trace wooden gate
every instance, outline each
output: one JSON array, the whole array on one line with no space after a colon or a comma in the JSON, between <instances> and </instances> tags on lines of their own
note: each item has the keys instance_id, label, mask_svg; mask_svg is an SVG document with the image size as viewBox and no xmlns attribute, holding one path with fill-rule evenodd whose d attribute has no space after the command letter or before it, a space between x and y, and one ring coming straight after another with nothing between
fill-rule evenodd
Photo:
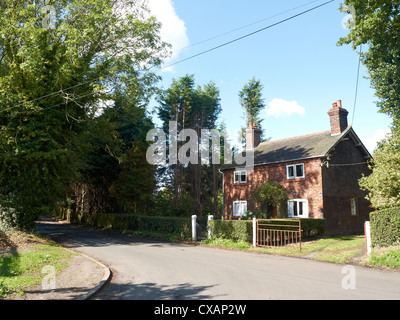
<instances>
[{"instance_id":1,"label":"wooden gate","mask_svg":"<svg viewBox=\"0 0 400 320\"><path fill-rule=\"evenodd\" d=\"M299 246L299 250L301 251L301 221L299 220L266 219L257 219L256 232L256 245L260 247L281 247L291 245Z\"/></svg>"}]
</instances>

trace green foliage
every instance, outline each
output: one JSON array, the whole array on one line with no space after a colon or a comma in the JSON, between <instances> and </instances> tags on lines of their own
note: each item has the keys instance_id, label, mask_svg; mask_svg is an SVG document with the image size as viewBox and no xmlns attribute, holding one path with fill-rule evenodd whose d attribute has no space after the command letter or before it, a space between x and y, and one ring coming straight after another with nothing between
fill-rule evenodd
<instances>
[{"instance_id":1,"label":"green foliage","mask_svg":"<svg viewBox=\"0 0 400 320\"><path fill-rule=\"evenodd\" d=\"M287 196L286 192L282 186L278 183L273 181L268 180L260 186L256 188L253 199L256 208L255 213L258 218L272 218L272 208L276 207L281 216L284 216L286 209Z\"/></svg>"},{"instance_id":2,"label":"green foliage","mask_svg":"<svg viewBox=\"0 0 400 320\"><path fill-rule=\"evenodd\" d=\"M154 232L162 236L169 236L173 235L178 240L191 240L191 217L170 217L148 216L132 214L96 214L90 215L84 214L81 218L81 222L95 227L100 228L133 232L131 231L146 232Z\"/></svg>"},{"instance_id":3,"label":"green foliage","mask_svg":"<svg viewBox=\"0 0 400 320\"><path fill-rule=\"evenodd\" d=\"M243 108L245 109L247 117L247 123L254 123L260 126L262 120L260 118L260 112L264 109L265 105L264 101L262 97L262 91L263 87L260 80L256 80L254 76L243 88L239 93L240 102Z\"/></svg>"},{"instance_id":4,"label":"green foliage","mask_svg":"<svg viewBox=\"0 0 400 320\"><path fill-rule=\"evenodd\" d=\"M370 214L371 229L372 237L372 247L387 247L396 245L400 245L400 207L395 207L397 208L393 208L375 211Z\"/></svg>"},{"instance_id":5,"label":"green foliage","mask_svg":"<svg viewBox=\"0 0 400 320\"><path fill-rule=\"evenodd\" d=\"M208 227L211 233L213 239L229 239L235 241L242 241L252 243L252 220L210 220L208 223Z\"/></svg>"},{"instance_id":6,"label":"green foliage","mask_svg":"<svg viewBox=\"0 0 400 320\"><path fill-rule=\"evenodd\" d=\"M309 218L293 218L293 219L302 221L301 222L302 234L304 237L317 236L321 236L324 234L325 226L325 219Z\"/></svg>"},{"instance_id":7,"label":"green foliage","mask_svg":"<svg viewBox=\"0 0 400 320\"><path fill-rule=\"evenodd\" d=\"M373 207L380 209L395 207L400 206L400 131L392 130L392 134L386 139L379 143L377 150L374 153L373 165L371 167L373 173L368 176L364 176L360 179L359 183L362 189L369 192L366 198L370 201Z\"/></svg>"},{"instance_id":8,"label":"green foliage","mask_svg":"<svg viewBox=\"0 0 400 320\"><path fill-rule=\"evenodd\" d=\"M43 276L41 272L43 267L50 265L54 267L56 272L58 272L68 266L67 260L74 254L72 253L52 244L46 244L44 245L36 245L32 248L4 256L0 256L0 298L1 298L14 293L23 294L24 290L30 286L40 284L43 279Z\"/></svg>"},{"instance_id":9,"label":"green foliage","mask_svg":"<svg viewBox=\"0 0 400 320\"><path fill-rule=\"evenodd\" d=\"M376 95L379 99L378 104L379 110L393 117L393 119L400 119L400 40L399 36L400 28L400 5L399 1L385 0L345 0L343 4L347 6L351 5L355 8L354 27L350 31L348 36L340 39L338 45L348 44L352 44L354 49L360 44L369 49L361 55L362 62L367 68L371 81L372 86L376 91Z\"/></svg>"},{"instance_id":10,"label":"green foliage","mask_svg":"<svg viewBox=\"0 0 400 320\"><path fill-rule=\"evenodd\" d=\"M243 241L252 242L252 236L253 232L252 225L253 221L244 219L240 220L212 220L208 222L208 227L211 231L212 238L229 239L235 241ZM301 220L302 237L321 236L324 234L325 219L312 219L306 218L300 219L294 218L292 219L285 219L285 222L281 219L268 219L271 223L270 229L274 229L275 228L281 230L293 230L292 226L287 228L279 226L274 227L274 224L293 226L293 224L290 220L296 221Z\"/></svg>"},{"instance_id":11,"label":"green foliage","mask_svg":"<svg viewBox=\"0 0 400 320\"><path fill-rule=\"evenodd\" d=\"M241 105L245 111L246 126L241 128L240 143L244 146L246 142L245 129L247 128L249 123L253 123L257 125L258 128L262 130L262 117L260 117L260 113L265 107L264 99L262 98L262 94L263 86L260 80L256 80L254 76L243 88L239 93L239 97ZM264 136L264 131L261 134L261 142L267 141Z\"/></svg>"},{"instance_id":12,"label":"green foliage","mask_svg":"<svg viewBox=\"0 0 400 320\"><path fill-rule=\"evenodd\" d=\"M158 168L158 179L162 188L157 197L157 203L163 206L157 210L163 213L172 212L176 215L184 215L195 214L199 217L211 212L218 217L218 191L222 188L218 171L218 164L201 165L201 152L196 159L198 164L192 162L185 166L179 161L175 164L169 163ZM162 130L168 134L170 121L176 121L178 135L185 129L190 129L196 132L199 141L190 141L198 145L201 145L202 129L216 129L218 117L221 111L219 90L213 82L196 87L194 75L186 75L174 81L168 89L161 92L159 98L159 106L157 113L162 122ZM189 141L176 140L178 151ZM168 135L168 141L170 144L173 137ZM167 150L167 156L172 156Z\"/></svg>"},{"instance_id":13,"label":"green foliage","mask_svg":"<svg viewBox=\"0 0 400 320\"><path fill-rule=\"evenodd\" d=\"M159 40L160 25L147 12L142 3L137 1L89 0L63 0L51 3L56 9L56 22L54 30L41 27L44 15L41 11L44 1L27 4L21 0L0 0L0 208L12 224L22 228L29 228L41 213L53 211L71 192L71 185L82 178L82 173L87 167L86 157L91 148L90 130L98 123L94 118L102 101L113 100L117 91L135 98L136 105L146 103L155 90L154 85L159 77L147 70L152 67L160 65L162 58L166 56L166 45ZM97 130L102 134L102 142L107 141L106 131ZM115 6L122 4L126 7L123 11ZM121 14L126 8L130 14Z\"/></svg>"},{"instance_id":14,"label":"green foliage","mask_svg":"<svg viewBox=\"0 0 400 320\"><path fill-rule=\"evenodd\" d=\"M132 147L125 155L121 157L120 163L121 171L117 180L112 185L110 189L110 194L116 198L119 204L124 210L126 212L145 212L150 210L149 204L151 204L153 200L153 191L155 187L154 175L154 167L147 163L145 153L146 155L146 150L145 150L134 143Z\"/></svg>"},{"instance_id":15,"label":"green foliage","mask_svg":"<svg viewBox=\"0 0 400 320\"><path fill-rule=\"evenodd\" d=\"M373 249L368 261L368 264L374 266L383 266L391 268L398 269L400 268L400 247L398 246L394 246L396 247L391 247L379 249Z\"/></svg>"}]
</instances>

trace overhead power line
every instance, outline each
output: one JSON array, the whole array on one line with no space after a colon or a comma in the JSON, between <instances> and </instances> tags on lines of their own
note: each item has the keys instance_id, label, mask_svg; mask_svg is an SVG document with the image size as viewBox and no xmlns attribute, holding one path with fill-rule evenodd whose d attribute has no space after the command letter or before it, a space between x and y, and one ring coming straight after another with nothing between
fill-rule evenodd
<instances>
[{"instance_id":1,"label":"overhead power line","mask_svg":"<svg viewBox=\"0 0 400 320\"><path fill-rule=\"evenodd\" d=\"M353 109L352 122L352 126L353 126L355 115L357 100L358 96L359 80L360 74L360 70L362 54L362 45L361 43L360 48L359 58L358 65L357 77L356 84L355 93L355 97Z\"/></svg>"},{"instance_id":2,"label":"overhead power line","mask_svg":"<svg viewBox=\"0 0 400 320\"><path fill-rule=\"evenodd\" d=\"M205 40L200 41L172 52L173 53L178 53L182 51L196 46L210 41L221 37L241 30L260 23L277 17L290 12L309 5L316 2L318 2L321 0L315 0L310 2L309 2L291 9L285 11L274 15L251 23L220 34L212 37Z\"/></svg>"},{"instance_id":3,"label":"overhead power line","mask_svg":"<svg viewBox=\"0 0 400 320\"><path fill-rule=\"evenodd\" d=\"M206 54L244 39L274 27L318 9L331 3L336 0L331 0L309 9L267 26L252 32L246 34L242 36L212 48L191 56L187 58L180 60L165 66L159 67L155 72L168 68ZM24 102L6 109L0 110L0 112L3 112L11 110L31 102L33 102L53 96L65 91L69 90L94 81L100 80L100 78L79 83L71 87L54 92L44 96L39 97L35 99ZM62 105L66 103L66 102L54 105L45 108L41 111L53 108L53 107ZM76 98L80 99L91 94L89 94ZM242 27L237 29L241 29L246 27ZM288 11L295 10L293 9ZM312 1L311 3L316 1ZM266 20L271 18L267 18ZM255 24L259 22L255 22Z\"/></svg>"},{"instance_id":4,"label":"overhead power line","mask_svg":"<svg viewBox=\"0 0 400 320\"><path fill-rule=\"evenodd\" d=\"M294 19L298 17L306 14L319 8L327 5L335 1L336 0L331 0L322 4L309 9L285 19L282 20L278 22L252 32L245 35L224 43L222 44L189 57L178 61L169 65L161 67L160 70L163 69L173 66L200 56L216 50L249 37L276 26L286 22Z\"/></svg>"}]
</instances>

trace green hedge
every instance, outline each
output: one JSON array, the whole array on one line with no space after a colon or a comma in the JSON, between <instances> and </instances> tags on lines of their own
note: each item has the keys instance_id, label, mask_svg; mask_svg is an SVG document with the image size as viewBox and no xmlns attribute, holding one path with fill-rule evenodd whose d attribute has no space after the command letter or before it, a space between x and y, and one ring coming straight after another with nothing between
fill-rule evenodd
<instances>
[{"instance_id":1,"label":"green hedge","mask_svg":"<svg viewBox=\"0 0 400 320\"><path fill-rule=\"evenodd\" d=\"M301 221L302 235L303 237L318 236L322 236L324 232L325 228L325 219L304 218L297 219L293 218L295 220L299 220Z\"/></svg>"},{"instance_id":2,"label":"green hedge","mask_svg":"<svg viewBox=\"0 0 400 320\"><path fill-rule=\"evenodd\" d=\"M91 215L85 214L80 214L75 219L74 223L86 224L98 228L105 228L115 230L127 230L134 231L155 232L162 235L174 236L176 239L185 240L190 240L192 235L191 232L191 217L169 217L147 216L128 214L95 214ZM199 239L207 237L207 228L211 231L212 238L230 239L236 241L252 242L252 220L210 220L207 227L207 217L197 218L197 234ZM325 219L300 219L303 232L301 236L305 237L309 236L322 235L324 228ZM279 219L274 219L270 221L279 221Z\"/></svg>"},{"instance_id":3,"label":"green hedge","mask_svg":"<svg viewBox=\"0 0 400 320\"><path fill-rule=\"evenodd\" d=\"M385 247L400 244L400 207L396 207L398 208L393 208L381 210L370 213L370 219L372 238L372 247Z\"/></svg>"},{"instance_id":4,"label":"green hedge","mask_svg":"<svg viewBox=\"0 0 400 320\"><path fill-rule=\"evenodd\" d=\"M208 227L211 232L211 237L214 238L230 239L236 241L241 241L252 242L252 220L210 220L208 223Z\"/></svg>"},{"instance_id":5,"label":"green hedge","mask_svg":"<svg viewBox=\"0 0 400 320\"><path fill-rule=\"evenodd\" d=\"M117 230L142 231L147 232L155 232L161 235L175 236L175 238L183 240L191 240L191 217L168 217L146 216L131 214L105 214L95 214L91 215L85 214L80 214L74 223L89 225L97 228ZM203 225L207 218L198 218L198 225Z\"/></svg>"},{"instance_id":6,"label":"green hedge","mask_svg":"<svg viewBox=\"0 0 400 320\"><path fill-rule=\"evenodd\" d=\"M229 239L236 241L242 240L251 243L253 231L252 230L252 220L210 220L209 223L209 229L210 229L212 238L216 238ZM301 220L302 236L304 237L317 236L321 236L324 231L325 219L284 219L287 220ZM293 225L289 222L279 221L279 219L272 219L269 221L275 222L281 225L286 223L289 225ZM271 228L281 229L285 229L285 227L275 227L271 224ZM294 229L289 227L287 230L292 230Z\"/></svg>"}]
</instances>

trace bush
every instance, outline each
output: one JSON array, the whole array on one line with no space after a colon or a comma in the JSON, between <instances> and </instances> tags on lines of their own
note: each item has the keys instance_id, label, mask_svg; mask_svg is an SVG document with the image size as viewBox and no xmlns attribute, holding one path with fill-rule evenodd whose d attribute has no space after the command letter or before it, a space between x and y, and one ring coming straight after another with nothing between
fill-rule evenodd
<instances>
[{"instance_id":1,"label":"bush","mask_svg":"<svg viewBox=\"0 0 400 320\"><path fill-rule=\"evenodd\" d=\"M208 227L211 232L212 238L217 239L217 238L222 239L228 239L238 241L252 242L252 220L210 220L208 223Z\"/></svg>"},{"instance_id":2,"label":"bush","mask_svg":"<svg viewBox=\"0 0 400 320\"><path fill-rule=\"evenodd\" d=\"M323 235L325 228L325 219L304 218L299 218L301 219L294 219L296 220L300 220L301 222L302 236L305 237L315 236L319 236Z\"/></svg>"},{"instance_id":3,"label":"bush","mask_svg":"<svg viewBox=\"0 0 400 320\"><path fill-rule=\"evenodd\" d=\"M229 239L235 241L245 241L251 243L252 241L253 230L252 229L252 220L211 220L208 225L211 232L211 237L214 239ZM324 230L325 219L294 219L284 219L287 220L301 220L302 237L319 236L323 234ZM289 225L294 225L289 222L279 221L281 219L268 219L272 222L279 222L280 225L287 223ZM270 228L274 229L275 228L281 230L281 229L285 230L285 227L277 226L275 227L272 223ZM287 230L292 230L294 229L288 226Z\"/></svg>"},{"instance_id":4,"label":"bush","mask_svg":"<svg viewBox=\"0 0 400 320\"><path fill-rule=\"evenodd\" d=\"M131 214L95 214L91 215L87 214L79 214L77 221L77 223L89 225L97 228L117 230L121 230L138 231L159 233L161 235L175 235L177 239L186 240L191 240L191 217L168 217L146 216ZM199 218L197 223L201 223L201 221L205 219Z\"/></svg>"},{"instance_id":5,"label":"bush","mask_svg":"<svg viewBox=\"0 0 400 320\"><path fill-rule=\"evenodd\" d=\"M376 211L371 213L370 218L372 238L372 247L385 247L399 245L400 243L400 207L396 207L398 208L393 208Z\"/></svg>"}]
</instances>

